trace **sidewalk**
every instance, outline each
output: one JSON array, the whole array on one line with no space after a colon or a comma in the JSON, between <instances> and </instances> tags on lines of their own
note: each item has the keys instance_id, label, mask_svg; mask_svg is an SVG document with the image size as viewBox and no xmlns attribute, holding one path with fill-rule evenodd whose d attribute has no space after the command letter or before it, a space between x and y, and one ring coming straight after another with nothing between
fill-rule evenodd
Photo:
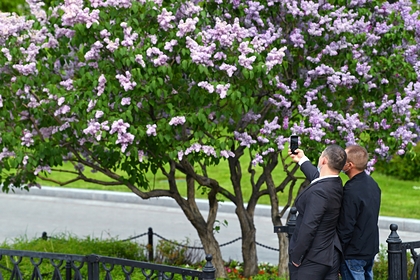
<instances>
[{"instance_id":1,"label":"sidewalk","mask_svg":"<svg viewBox=\"0 0 420 280\"><path fill-rule=\"evenodd\" d=\"M16 190L15 193L21 195L30 195L65 198L78 199L94 200L98 201L141 204L151 206L159 206L180 208L173 199L167 197L155 198L144 200L132 193L128 192L103 191L97 190L74 189L70 188L54 187L45 187L45 186L40 189L36 188L32 188L29 192L25 190ZM390 224L398 224L398 231L402 231L415 232L419 233L419 240L420 238L420 220L416 219L381 216L380 215L378 225L380 229L389 230ZM255 212L255 216L271 217L270 206L266 205L257 205ZM219 212L235 213L235 207L233 203L229 202L222 202L219 206ZM197 199L197 204L200 210L204 211L208 211L208 205L207 200Z\"/></svg>"}]
</instances>

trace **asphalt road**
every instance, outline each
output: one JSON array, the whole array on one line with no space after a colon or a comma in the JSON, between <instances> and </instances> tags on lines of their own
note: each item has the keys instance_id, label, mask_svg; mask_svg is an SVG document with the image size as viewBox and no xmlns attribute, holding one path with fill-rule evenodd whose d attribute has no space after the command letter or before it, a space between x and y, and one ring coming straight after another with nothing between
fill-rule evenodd
<instances>
[{"instance_id":1,"label":"asphalt road","mask_svg":"<svg viewBox=\"0 0 420 280\"><path fill-rule=\"evenodd\" d=\"M40 237L44 231L50 236L66 233L75 235L82 238L88 236L105 239L112 237L120 240L143 234L151 227L154 233L168 240L184 241L188 240L191 246L201 247L197 233L180 209L171 200L163 199L151 201L143 201L133 194L72 190L57 190L60 188L44 188L40 190L35 190L30 193L5 194L0 192L0 241L12 242L14 238L23 237L30 239ZM222 226L216 237L221 247L223 258L227 260L232 259L242 261L241 248L241 241L230 242L241 236L239 224L231 206L227 204L221 206L217 219L228 223L227 227ZM277 237L274 233L268 208L256 211L255 223L257 231L256 241L260 244L257 248L259 262L277 263L278 259L277 244ZM420 240L420 221L411 219L383 218L380 224L398 223L404 229L397 232L403 241ZM382 227L380 234L381 241L386 247L386 239L390 233L389 226ZM145 235L135 240L142 244L147 244L149 238ZM154 245L159 240L159 236L154 236ZM206 210L204 205L201 213L206 216Z\"/></svg>"}]
</instances>

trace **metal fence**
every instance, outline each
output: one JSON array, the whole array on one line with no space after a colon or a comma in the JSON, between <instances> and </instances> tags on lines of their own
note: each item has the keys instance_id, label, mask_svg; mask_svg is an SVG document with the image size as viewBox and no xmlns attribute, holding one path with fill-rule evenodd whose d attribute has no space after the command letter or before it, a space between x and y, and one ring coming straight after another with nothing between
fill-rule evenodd
<instances>
[{"instance_id":1,"label":"metal fence","mask_svg":"<svg viewBox=\"0 0 420 280\"><path fill-rule=\"evenodd\" d=\"M414 250L416 249L420 249L420 241L408 242L402 242L397 232L399 226L395 224L391 224L390 227L391 233L386 241L388 244L388 280L420 280L420 260L419 253ZM408 267L409 259L407 259L408 255L411 259L411 263L413 267L411 274L412 275L408 275Z\"/></svg>"},{"instance_id":2,"label":"metal fence","mask_svg":"<svg viewBox=\"0 0 420 280\"><path fill-rule=\"evenodd\" d=\"M95 255L94 254L85 256L79 255L13 250L0 249L0 279L20 280L27 279L36 280L45 279L59 280L63 279L68 280L80 280L84 279L93 280L106 279L104 280L117 279L142 279L149 280L154 279L159 280L182 279L201 280L210 279L215 280L215 269L211 262L212 258L210 254L206 256L206 263L202 271L152 263Z\"/></svg>"}]
</instances>

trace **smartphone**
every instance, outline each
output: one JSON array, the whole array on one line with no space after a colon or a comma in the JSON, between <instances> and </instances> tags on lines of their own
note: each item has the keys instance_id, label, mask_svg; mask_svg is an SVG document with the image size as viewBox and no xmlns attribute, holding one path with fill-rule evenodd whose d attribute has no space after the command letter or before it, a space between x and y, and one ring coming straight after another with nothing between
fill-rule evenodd
<instances>
[{"instance_id":1,"label":"smartphone","mask_svg":"<svg viewBox=\"0 0 420 280\"><path fill-rule=\"evenodd\" d=\"M297 149L298 149L298 136L296 135L292 135L290 138L290 145L291 153L294 154L298 154L294 151Z\"/></svg>"}]
</instances>

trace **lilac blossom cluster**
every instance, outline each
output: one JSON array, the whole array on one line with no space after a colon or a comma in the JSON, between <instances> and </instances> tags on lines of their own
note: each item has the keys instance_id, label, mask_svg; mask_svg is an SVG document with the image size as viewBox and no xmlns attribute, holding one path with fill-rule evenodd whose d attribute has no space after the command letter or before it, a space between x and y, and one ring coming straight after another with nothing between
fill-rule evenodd
<instances>
[{"instance_id":1,"label":"lilac blossom cluster","mask_svg":"<svg viewBox=\"0 0 420 280\"><path fill-rule=\"evenodd\" d=\"M186 156L187 156L192 153L198 153L202 152L203 153L207 156L211 156L217 158L217 154L215 148L207 145L203 145L198 143L194 143L184 151L182 150L178 152L178 160L180 161ZM220 156L225 157L223 158L235 157L235 155L232 151L226 150L221 150L220 152Z\"/></svg>"},{"instance_id":2,"label":"lilac blossom cluster","mask_svg":"<svg viewBox=\"0 0 420 280\"><path fill-rule=\"evenodd\" d=\"M120 144L121 146L121 150L124 154L128 146L129 145L133 143L135 136L127 131L127 130L130 126L130 124L126 123L121 119L117 120L119 121L114 121L111 126L111 130L108 132L111 134L117 133L117 139L115 143L116 144Z\"/></svg>"},{"instance_id":3,"label":"lilac blossom cluster","mask_svg":"<svg viewBox=\"0 0 420 280\"><path fill-rule=\"evenodd\" d=\"M186 120L185 116L175 116L177 117L173 117L169 122L170 127L171 126L175 126L182 125L186 122Z\"/></svg>"},{"instance_id":4,"label":"lilac blossom cluster","mask_svg":"<svg viewBox=\"0 0 420 280\"><path fill-rule=\"evenodd\" d=\"M195 1L183 1L178 10L160 0L138 2L155 10L156 18L148 22L153 30L134 28L135 20L125 19L103 21L100 11L131 9L132 3L127 0L90 0L90 6L83 0L66 0L62 5L51 10L53 18L60 18L60 25L54 20L54 28L46 28L49 18L36 1L30 1L30 7L42 27L36 30L34 21L15 16L0 16L0 60L0 74L4 74L7 85L16 89L18 83L26 85L14 92L27 109L18 116L23 121L31 120L30 110L52 108L55 125L45 124L38 120L28 124L19 137L23 148L34 148L36 136L47 138L60 131L71 131L81 143L107 140L106 134L117 134L116 145L120 145L122 152L128 154L136 136L127 131L132 127L146 127L147 137L174 132L157 126L155 116L140 113L141 125L130 119L120 119L120 113L131 109L132 102L139 110L152 104L161 104L191 97L197 87L218 95L207 95L215 104L196 104L209 109L208 124L222 131L228 127L239 146L258 148L251 164L263 164L265 156L283 148L291 132L321 143L332 143L328 135L337 134L348 144L356 143L360 134L367 131L384 131L401 143L399 154L419 137L414 131L420 105L419 19L417 13L404 1L394 4L385 3L375 9L372 18L362 17L357 10L369 1L352 1L348 8L310 1L272 0L265 4L258 1L230 1L234 8L245 12L244 18L236 18L227 10L217 17L201 18L202 5ZM86 89L79 78L79 69L94 76L90 91L97 95L89 98L78 96L74 102L85 102L86 112L81 112L85 127L82 136L71 130L73 120L71 99L66 96ZM379 57L395 57L394 51L402 54L417 76L411 80L405 77L377 75L375 68ZM414 33L416 44L410 44L409 40L391 50L382 48L378 43L393 30L395 23L384 21L393 11L400 14L406 30ZM58 49L59 44L77 35L75 25L83 25L88 29L100 30L97 35L79 46L68 44L69 52L55 59L54 66L48 66L45 52L52 53ZM61 78L59 83L62 96L44 98L47 92L36 93L47 85L32 86L22 82L37 75L48 67ZM168 119L169 126L182 126L189 129L185 116L194 115L198 109L181 107L172 112L158 107L158 118ZM177 71L182 64L182 75L161 75L165 83L159 91L167 91L158 98L148 92L150 72L159 75L155 68ZM214 157L219 153L224 158L234 157L234 152L194 143L184 151L179 151L178 159L195 152ZM223 104L231 105L241 103L242 115L228 114L218 119L214 112ZM361 87L374 96L383 91L380 98L371 98L360 106L360 102L365 96L341 97L349 92L358 94ZM191 63L205 67L207 77L201 76L196 81L187 68ZM390 151L384 139L378 139L375 154L386 157ZM101 61L126 63L120 69L98 69ZM282 22L288 14L300 24L284 27ZM138 154L139 161L143 161L148 150L146 146ZM278 10L277 18L265 18L265 13ZM8 37L13 37L17 48L7 43ZM244 102L236 102L235 95L244 95ZM10 97L1 96L0 104L6 103ZM112 112L97 107L104 103ZM261 68L265 74L253 79ZM260 102L245 102L249 96ZM244 79L243 73L251 73L250 78ZM52 106L51 99L57 100L57 107ZM217 0L222 9L225 2ZM178 86L185 82L189 87ZM300 69L287 70L296 66ZM37 132L33 126L40 126Z\"/></svg>"}]
</instances>

